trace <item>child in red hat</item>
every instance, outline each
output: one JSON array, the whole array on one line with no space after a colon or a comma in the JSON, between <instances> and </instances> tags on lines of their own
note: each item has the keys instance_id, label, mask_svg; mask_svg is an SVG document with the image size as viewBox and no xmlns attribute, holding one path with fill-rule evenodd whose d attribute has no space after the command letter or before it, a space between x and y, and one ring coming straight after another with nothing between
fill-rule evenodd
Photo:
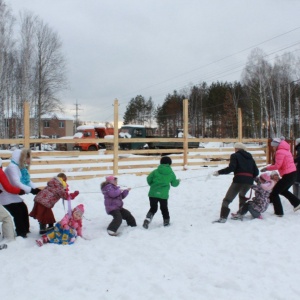
<instances>
[{"instance_id":1,"label":"child in red hat","mask_svg":"<svg viewBox=\"0 0 300 300\"><path fill-rule=\"evenodd\" d=\"M75 207L72 211L71 215L66 214L63 219L54 226L53 230L46 234L41 237L40 239L36 240L37 245L41 247L44 243L53 243L57 244L68 245L73 244L78 236L82 237L82 217L84 213L84 208L83 204L79 204L79 205Z\"/></svg>"}]
</instances>

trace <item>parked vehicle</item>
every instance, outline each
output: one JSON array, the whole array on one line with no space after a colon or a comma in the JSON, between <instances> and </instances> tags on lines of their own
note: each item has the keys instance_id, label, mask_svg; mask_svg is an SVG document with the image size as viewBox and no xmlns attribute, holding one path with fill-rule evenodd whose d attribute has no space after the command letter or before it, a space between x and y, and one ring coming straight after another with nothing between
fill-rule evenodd
<instances>
[{"instance_id":1,"label":"parked vehicle","mask_svg":"<svg viewBox=\"0 0 300 300\"><path fill-rule=\"evenodd\" d=\"M119 138L161 138L156 135L156 129L147 127L140 125L125 125L120 128ZM120 143L120 150L143 149L183 149L183 142L146 142L148 143L142 142L136 142L132 143L128 142L129 143ZM188 144L188 148L199 148L199 142L189 141ZM178 129L175 137L183 137L183 129ZM193 138L193 137L189 135L189 138Z\"/></svg>"},{"instance_id":2,"label":"parked vehicle","mask_svg":"<svg viewBox=\"0 0 300 300\"><path fill-rule=\"evenodd\" d=\"M103 138L108 135L113 135L114 129L112 128L108 128L102 125L97 125L93 126L89 125L82 125L77 127L76 132L73 138L76 139L82 139L99 138ZM82 141L75 143L74 147L73 148L74 150L85 151L96 151L102 148L106 148L104 143L87 143L83 141L81 142Z\"/></svg>"}]
</instances>

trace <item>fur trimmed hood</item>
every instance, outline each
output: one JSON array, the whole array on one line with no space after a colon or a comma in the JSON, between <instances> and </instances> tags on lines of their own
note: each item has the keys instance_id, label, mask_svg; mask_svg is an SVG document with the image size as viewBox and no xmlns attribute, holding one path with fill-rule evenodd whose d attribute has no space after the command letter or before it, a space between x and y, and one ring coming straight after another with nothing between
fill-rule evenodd
<instances>
[{"instance_id":1,"label":"fur trimmed hood","mask_svg":"<svg viewBox=\"0 0 300 300\"><path fill-rule=\"evenodd\" d=\"M31 163L31 150L26 148L21 149L23 150L19 149L15 149L12 154L11 159L11 160L19 166L19 169L23 169L25 166L28 170ZM30 159L30 163L27 167L26 162L26 158L29 157Z\"/></svg>"}]
</instances>

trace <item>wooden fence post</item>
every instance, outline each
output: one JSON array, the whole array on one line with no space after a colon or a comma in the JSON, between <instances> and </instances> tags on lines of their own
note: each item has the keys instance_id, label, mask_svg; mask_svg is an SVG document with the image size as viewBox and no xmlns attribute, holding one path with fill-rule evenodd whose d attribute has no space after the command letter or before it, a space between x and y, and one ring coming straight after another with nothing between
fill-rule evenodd
<instances>
[{"instance_id":1,"label":"wooden fence post","mask_svg":"<svg viewBox=\"0 0 300 300\"><path fill-rule=\"evenodd\" d=\"M30 102L26 101L24 103L24 147L29 149L30 147L30 118L29 107L29 103Z\"/></svg>"},{"instance_id":2,"label":"wooden fence post","mask_svg":"<svg viewBox=\"0 0 300 300\"><path fill-rule=\"evenodd\" d=\"M184 126L183 130L184 134L183 151L184 149L183 156L183 166L185 166L187 165L187 161L188 143L188 99L184 99L183 102L183 122Z\"/></svg>"},{"instance_id":3,"label":"wooden fence post","mask_svg":"<svg viewBox=\"0 0 300 300\"><path fill-rule=\"evenodd\" d=\"M119 140L118 142L119 136L118 125L119 121L118 114L118 99L115 99L114 102L114 135L113 160L113 173L114 175L118 175L118 154Z\"/></svg>"}]
</instances>

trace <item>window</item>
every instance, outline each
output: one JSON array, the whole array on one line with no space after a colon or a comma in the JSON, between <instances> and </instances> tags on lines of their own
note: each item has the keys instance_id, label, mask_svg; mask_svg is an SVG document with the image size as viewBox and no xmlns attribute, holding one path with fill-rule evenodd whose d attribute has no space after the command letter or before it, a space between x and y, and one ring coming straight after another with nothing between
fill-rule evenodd
<instances>
[{"instance_id":1,"label":"window","mask_svg":"<svg viewBox=\"0 0 300 300\"><path fill-rule=\"evenodd\" d=\"M64 125L64 121L59 121L59 128L64 128L65 126Z\"/></svg>"},{"instance_id":2,"label":"window","mask_svg":"<svg viewBox=\"0 0 300 300\"><path fill-rule=\"evenodd\" d=\"M49 128L50 126L49 121L44 121L44 128Z\"/></svg>"}]
</instances>

